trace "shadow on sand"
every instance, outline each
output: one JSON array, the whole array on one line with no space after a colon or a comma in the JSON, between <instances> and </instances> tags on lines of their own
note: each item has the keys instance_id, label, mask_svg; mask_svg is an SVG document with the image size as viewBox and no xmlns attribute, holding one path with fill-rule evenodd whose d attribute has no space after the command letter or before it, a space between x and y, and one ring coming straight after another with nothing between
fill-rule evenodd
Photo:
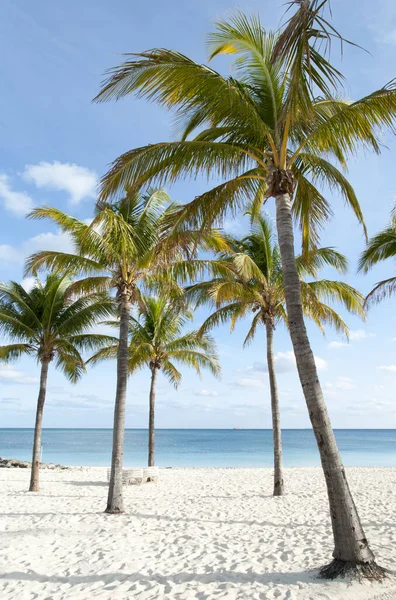
<instances>
[{"instance_id":1,"label":"shadow on sand","mask_svg":"<svg viewBox=\"0 0 396 600\"><path fill-rule=\"evenodd\" d=\"M232 583L236 584L251 583L266 585L266 584L295 585L299 583L323 584L323 580L316 578L318 570L295 572L280 572L258 573L251 571L246 573L235 571L218 570L206 573L185 572L164 574L153 573L149 575L140 573L108 573L87 575L49 576L31 571L27 573L16 571L8 572L1 577L5 580L32 581L43 583L68 584L74 586L100 582L107 586L113 583L151 583L155 582L161 585L170 584L176 585L191 582L208 584L213 583Z\"/></svg>"}]
</instances>

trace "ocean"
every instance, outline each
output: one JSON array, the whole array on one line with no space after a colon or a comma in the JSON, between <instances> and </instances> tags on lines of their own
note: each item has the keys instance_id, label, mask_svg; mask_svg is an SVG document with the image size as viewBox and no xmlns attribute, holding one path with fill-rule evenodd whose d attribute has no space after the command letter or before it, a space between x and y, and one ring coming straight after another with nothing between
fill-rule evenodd
<instances>
[{"instance_id":1,"label":"ocean","mask_svg":"<svg viewBox=\"0 0 396 600\"><path fill-rule=\"evenodd\" d=\"M272 430L158 429L156 433L156 464L163 467L272 467ZM42 439L42 461L66 465L101 466L110 466L112 441L112 431L108 429L44 429ZM396 430L336 430L335 433L344 463L348 466L396 466ZM283 445L284 463L286 467L315 466L320 465L318 452L312 430L288 429L283 431ZM33 429L11 429L0 429L0 457L31 460L33 437ZM125 435L124 466L145 466L147 459L147 430L139 429L127 429Z\"/></svg>"}]
</instances>

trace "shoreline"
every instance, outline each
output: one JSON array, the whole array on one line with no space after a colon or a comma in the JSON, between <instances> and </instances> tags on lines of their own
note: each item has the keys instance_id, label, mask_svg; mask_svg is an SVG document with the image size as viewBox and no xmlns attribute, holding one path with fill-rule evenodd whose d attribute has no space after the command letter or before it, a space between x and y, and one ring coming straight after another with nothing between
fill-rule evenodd
<instances>
[{"instance_id":1,"label":"shoreline","mask_svg":"<svg viewBox=\"0 0 396 600\"><path fill-rule=\"evenodd\" d=\"M331 582L316 579L317 569L331 560L332 536L323 474L320 467L285 468L286 495L280 499L272 497L272 468L160 468L159 482L124 487L126 513L115 516L104 514L107 492L107 469L102 467L73 467L69 470L44 470L40 473L41 489L39 493L27 493L29 469L0 469L0 527L3 543L0 549L0 597L4 600L26 597L83 600L90 598L109 600L168 598L182 600L197 598L240 600L371 600L387 593L396 598L396 576L391 576L382 584L350 582L346 580ZM361 515L366 534L380 564L390 570L396 570L396 467L353 467L348 470L348 478Z\"/></svg>"},{"instance_id":2,"label":"shoreline","mask_svg":"<svg viewBox=\"0 0 396 600\"><path fill-rule=\"evenodd\" d=\"M216 471L239 470L273 472L273 466L192 466L160 466L156 465L160 471L166 471L170 470L175 471ZM40 471L60 471L64 470L73 471L86 470L107 471L112 465L76 465L48 463L41 463L40 467ZM394 470L396 473L396 465L361 465L357 466L344 464L345 470ZM285 471L290 471L311 469L322 472L322 467L319 465L303 465L299 466L284 466ZM29 471L31 467L31 463L26 467L11 466L9 467L0 464L0 473L6 470L25 470ZM147 468L147 464L136 463L132 464L127 463L123 465L123 469ZM0 456L0 461L18 461L25 463L29 461L20 461L20 459L6 459Z\"/></svg>"}]
</instances>

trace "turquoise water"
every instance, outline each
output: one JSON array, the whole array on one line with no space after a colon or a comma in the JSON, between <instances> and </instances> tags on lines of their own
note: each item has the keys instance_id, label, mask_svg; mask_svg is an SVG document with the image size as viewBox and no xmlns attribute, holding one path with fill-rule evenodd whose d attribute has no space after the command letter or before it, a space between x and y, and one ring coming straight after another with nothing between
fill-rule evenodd
<instances>
[{"instance_id":1,"label":"turquoise water","mask_svg":"<svg viewBox=\"0 0 396 600\"><path fill-rule=\"evenodd\" d=\"M272 430L169 430L161 429L156 431L156 462L159 466L190 467L268 467L272 465ZM112 438L112 432L108 429L44 429L42 461L68 465L105 466L110 465ZM336 430L335 433L344 462L348 466L396 466L396 430ZM319 457L312 430L287 430L283 431L284 462L286 466L319 466ZM33 440L33 429L0 429L0 457L30 460ZM147 458L147 430L127 429L125 435L125 445L124 462L126 466L145 465Z\"/></svg>"}]
</instances>

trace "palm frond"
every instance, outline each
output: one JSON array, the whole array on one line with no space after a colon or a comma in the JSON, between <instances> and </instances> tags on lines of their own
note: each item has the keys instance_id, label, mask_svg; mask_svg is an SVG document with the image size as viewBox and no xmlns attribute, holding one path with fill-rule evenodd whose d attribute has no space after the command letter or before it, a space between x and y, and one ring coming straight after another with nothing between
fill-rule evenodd
<instances>
[{"instance_id":1,"label":"palm frond","mask_svg":"<svg viewBox=\"0 0 396 600\"><path fill-rule=\"evenodd\" d=\"M181 374L172 362L168 360L164 360L162 364L162 371L170 383L177 389L180 384L182 378Z\"/></svg>"},{"instance_id":2,"label":"palm frond","mask_svg":"<svg viewBox=\"0 0 396 600\"><path fill-rule=\"evenodd\" d=\"M340 193L344 199L345 203L352 209L359 222L362 224L365 235L367 236L367 232L362 211L355 193L352 186L346 178L332 163L317 155L301 152L297 157L294 164L299 175L301 174L305 177L309 176L315 188L318 182L326 186L332 191L336 191ZM326 212L322 209L325 220L327 217Z\"/></svg>"},{"instance_id":3,"label":"palm frond","mask_svg":"<svg viewBox=\"0 0 396 600\"><path fill-rule=\"evenodd\" d=\"M365 300L365 306L368 308L375 304L376 304L387 298L389 298L396 294L396 276L388 279L381 281L377 283L371 292L367 296Z\"/></svg>"},{"instance_id":4,"label":"palm frond","mask_svg":"<svg viewBox=\"0 0 396 600\"><path fill-rule=\"evenodd\" d=\"M116 337L103 334L87 334L72 335L69 339L72 344L77 348L82 351L92 351L102 347L106 345L107 346L111 344L118 344L118 338Z\"/></svg>"},{"instance_id":5,"label":"palm frond","mask_svg":"<svg viewBox=\"0 0 396 600\"><path fill-rule=\"evenodd\" d=\"M106 174L101 180L99 194L99 200L102 202L110 198L117 198L124 188L130 186L140 187L148 184L161 186L166 182L172 183L179 177L187 176L193 179L200 175L205 176L209 178L213 170L216 170L221 178L235 177L252 166L252 158L250 153L241 146L223 143L220 147L214 142L198 141L194 140L181 142L168 142L153 144L126 152L115 160Z\"/></svg>"},{"instance_id":6,"label":"palm frond","mask_svg":"<svg viewBox=\"0 0 396 600\"><path fill-rule=\"evenodd\" d=\"M110 71L108 79L104 83L100 92L94 100L99 102L114 99L119 99L135 91L138 97L145 97L169 108L177 108L178 114L187 115L198 110L201 122L206 117L212 121L225 123L230 125L238 120L248 126L250 130L261 134L264 140L270 132L260 117L256 106L247 89L241 86L240 82L231 78L224 78L217 72L207 66L198 64L181 53L165 49L154 49L138 54L129 54L130 59Z\"/></svg>"},{"instance_id":7,"label":"palm frond","mask_svg":"<svg viewBox=\"0 0 396 600\"><path fill-rule=\"evenodd\" d=\"M396 225L395 227L391 225L380 232L370 239L365 250L362 255L359 261L358 270L366 273L376 264L387 259L396 257Z\"/></svg>"},{"instance_id":8,"label":"palm frond","mask_svg":"<svg viewBox=\"0 0 396 600\"><path fill-rule=\"evenodd\" d=\"M308 275L315 277L317 276L319 270L325 267L333 267L340 273L345 274L348 269L348 261L346 257L331 247L324 247L320 248L316 248L308 251L304 254L296 257L297 268L300 276L302 277Z\"/></svg>"},{"instance_id":9,"label":"palm frond","mask_svg":"<svg viewBox=\"0 0 396 600\"><path fill-rule=\"evenodd\" d=\"M251 324L248 332L244 340L243 345L244 347L250 344L253 340L256 334L257 328L258 326L263 324L263 316L261 312L258 312L254 317Z\"/></svg>"},{"instance_id":10,"label":"palm frond","mask_svg":"<svg viewBox=\"0 0 396 600\"><path fill-rule=\"evenodd\" d=\"M112 360L116 360L118 352L118 341L115 343L99 350L86 361L87 366L89 364L94 366L98 364L103 361Z\"/></svg>"},{"instance_id":11,"label":"palm frond","mask_svg":"<svg viewBox=\"0 0 396 600\"><path fill-rule=\"evenodd\" d=\"M314 293L317 299L326 301L327 302L337 302L342 304L350 313L355 314L364 319L365 318L364 303L364 296L357 290L348 284L344 282L328 280L319 280L311 282L302 282L302 293L307 292L309 290Z\"/></svg>"},{"instance_id":12,"label":"palm frond","mask_svg":"<svg viewBox=\"0 0 396 600\"><path fill-rule=\"evenodd\" d=\"M25 355L33 355L38 351L35 347L30 344L8 344L10 345L0 346L0 359L6 362L10 362L18 359Z\"/></svg>"},{"instance_id":13,"label":"palm frond","mask_svg":"<svg viewBox=\"0 0 396 600\"><path fill-rule=\"evenodd\" d=\"M103 273L104 269L103 264L82 256L54 251L41 251L29 256L26 261L25 266L25 275L34 274L43 269L56 273L68 273L75 276L88 273L97 274L98 272Z\"/></svg>"}]
</instances>

